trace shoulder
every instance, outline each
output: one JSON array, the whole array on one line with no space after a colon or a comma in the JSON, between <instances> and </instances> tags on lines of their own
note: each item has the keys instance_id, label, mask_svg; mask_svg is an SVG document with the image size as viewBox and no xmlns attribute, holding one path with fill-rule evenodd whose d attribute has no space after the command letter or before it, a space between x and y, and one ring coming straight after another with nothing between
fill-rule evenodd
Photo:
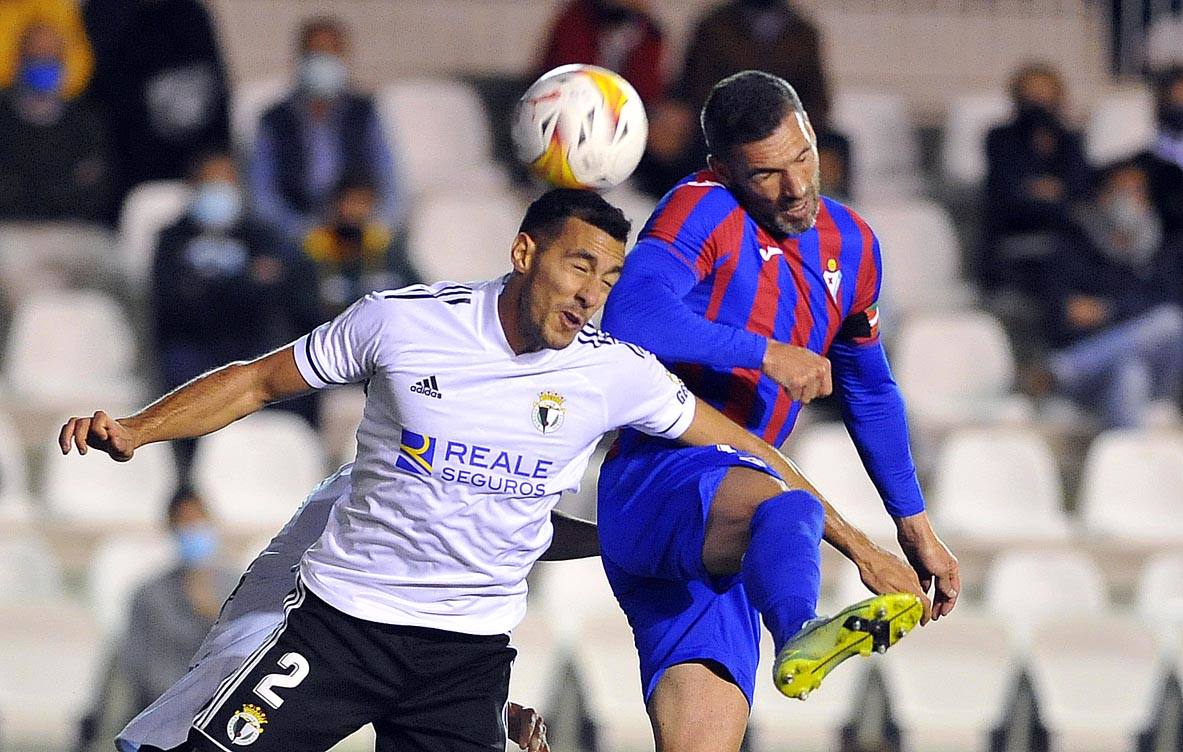
<instances>
[{"instance_id":1,"label":"shoulder","mask_svg":"<svg viewBox=\"0 0 1183 752\"><path fill-rule=\"evenodd\" d=\"M671 239L685 229L703 237L736 212L742 211L734 195L708 171L703 171L686 178L665 195L656 208L650 221L642 232L641 237L652 234Z\"/></svg>"},{"instance_id":2,"label":"shoulder","mask_svg":"<svg viewBox=\"0 0 1183 752\"><path fill-rule=\"evenodd\" d=\"M379 291L367 295L366 299L372 299L375 305L387 307L396 306L410 310L433 311L445 311L451 309L470 308L475 296L480 293L482 286L475 286L446 281L429 284L415 284L392 290Z\"/></svg>"},{"instance_id":3,"label":"shoulder","mask_svg":"<svg viewBox=\"0 0 1183 752\"><path fill-rule=\"evenodd\" d=\"M822 212L837 229L844 239L851 239L863 242L877 242L877 237L870 225L861 215L852 208L837 200L825 196L821 196ZM818 214L820 219L823 214Z\"/></svg>"},{"instance_id":4,"label":"shoulder","mask_svg":"<svg viewBox=\"0 0 1183 752\"><path fill-rule=\"evenodd\" d=\"M653 357L651 353L640 346L618 339L607 332L589 323L584 326L569 347L573 356L587 358L600 362L615 364L636 363L638 359L642 360Z\"/></svg>"}]
</instances>

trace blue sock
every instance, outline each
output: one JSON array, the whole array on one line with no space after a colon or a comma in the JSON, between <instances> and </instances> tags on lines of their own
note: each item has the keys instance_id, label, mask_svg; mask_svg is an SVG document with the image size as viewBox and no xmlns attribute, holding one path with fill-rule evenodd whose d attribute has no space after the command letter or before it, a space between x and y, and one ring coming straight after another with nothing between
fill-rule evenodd
<instances>
[{"instance_id":1,"label":"blue sock","mask_svg":"<svg viewBox=\"0 0 1183 752\"><path fill-rule=\"evenodd\" d=\"M792 490L771 498L759 506L751 521L751 539L741 567L742 580L749 599L762 616L763 621L773 638L778 652L787 641L799 631L804 622L816 615L816 605L820 589L820 544L824 522L824 514L821 505L813 495L803 490Z\"/></svg>"}]
</instances>

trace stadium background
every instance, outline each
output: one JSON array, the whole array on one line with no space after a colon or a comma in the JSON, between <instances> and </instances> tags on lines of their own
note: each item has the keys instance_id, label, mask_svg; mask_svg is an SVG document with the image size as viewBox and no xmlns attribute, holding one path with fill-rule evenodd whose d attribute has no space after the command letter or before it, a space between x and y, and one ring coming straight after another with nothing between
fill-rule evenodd
<instances>
[{"instance_id":1,"label":"stadium background","mask_svg":"<svg viewBox=\"0 0 1183 752\"><path fill-rule=\"evenodd\" d=\"M1142 429L1104 432L1068 405L1035 404L1015 388L1026 341L960 271L970 264L976 239L972 218L984 169L980 143L987 129L1007 116L1006 79L1030 59L1048 60L1066 76L1072 122L1084 130L1088 156L1099 164L1143 149L1155 133L1150 89L1139 74L1159 49L1142 43L1146 14L1169 13L1169 3L1116 7L1077 0L812 0L796 3L822 30L837 122L850 137L858 168L852 199L882 237L887 271L884 333L911 413L915 450L936 526L963 561L964 595L952 618L920 631L889 655L848 665L805 704L782 700L761 684L749 741L752 750L825 749L1183 749L1183 433L1170 410ZM51 259L79 254L93 267L84 284L38 285L8 294L0 464L0 746L8 751L72 749L81 717L91 709L136 583L168 568L174 551L159 518L177 479L166 447L151 447L124 466L96 456L62 459L51 436L70 412L133 407L157 391L144 304L155 234L181 212L187 191L180 183L147 183L127 197L115 227L19 222L0 225L0 255ZM497 273L531 188L510 182L502 156L504 107L529 72L558 2L520 0L210 0L230 78L232 137L246 149L258 114L289 86L293 38L302 18L329 11L349 24L355 78L374 93L394 137L412 194L406 249L428 278L472 279ZM512 695L550 717L554 749L646 750L652 745L639 697L630 637L594 561L538 566L530 613L515 638L521 648ZM232 567L243 567L327 469L346 458L361 395L346 390L325 397L319 434L286 413L257 415L203 443L193 480L209 501L224 535L223 556ZM787 448L837 507L889 546L892 533L841 426L822 417L800 425ZM712 3L707 0L656 0L652 8L667 33L667 65L677 67L693 20ZM826 605L860 595L853 569L826 551ZM654 201L626 187L610 195L641 221ZM594 515L594 471L563 507ZM367 748L363 731L350 747Z\"/></svg>"}]
</instances>

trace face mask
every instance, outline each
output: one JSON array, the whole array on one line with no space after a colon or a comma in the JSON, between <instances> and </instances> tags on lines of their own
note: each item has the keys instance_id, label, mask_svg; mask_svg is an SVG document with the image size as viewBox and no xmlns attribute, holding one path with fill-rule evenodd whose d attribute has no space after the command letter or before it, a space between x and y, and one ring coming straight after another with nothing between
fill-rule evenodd
<instances>
[{"instance_id":1,"label":"face mask","mask_svg":"<svg viewBox=\"0 0 1183 752\"><path fill-rule=\"evenodd\" d=\"M236 224L241 216L242 210L242 200L239 190L232 184L222 181L212 181L201 184L197 189L190 208L190 213L194 220L205 229L226 231Z\"/></svg>"},{"instance_id":2,"label":"face mask","mask_svg":"<svg viewBox=\"0 0 1183 752\"><path fill-rule=\"evenodd\" d=\"M1152 217L1150 210L1134 196L1127 193L1115 195L1108 203L1107 208L1108 218L1115 228L1127 232L1135 232Z\"/></svg>"},{"instance_id":3,"label":"face mask","mask_svg":"<svg viewBox=\"0 0 1183 752\"><path fill-rule=\"evenodd\" d=\"M190 567L197 567L207 564L212 560L218 549L219 543L217 534L213 526L208 524L197 524L178 528L174 533L178 548L179 557L182 563Z\"/></svg>"},{"instance_id":4,"label":"face mask","mask_svg":"<svg viewBox=\"0 0 1183 752\"><path fill-rule=\"evenodd\" d=\"M58 60L29 60L24 62L20 74L20 82L27 89L39 94L53 94L59 90L64 74L64 65Z\"/></svg>"},{"instance_id":5,"label":"face mask","mask_svg":"<svg viewBox=\"0 0 1183 752\"><path fill-rule=\"evenodd\" d=\"M325 99L336 97L344 91L348 82L348 70L343 60L335 55L324 53L313 53L305 56L301 61L298 72L298 84L301 90L311 97Z\"/></svg>"}]
</instances>

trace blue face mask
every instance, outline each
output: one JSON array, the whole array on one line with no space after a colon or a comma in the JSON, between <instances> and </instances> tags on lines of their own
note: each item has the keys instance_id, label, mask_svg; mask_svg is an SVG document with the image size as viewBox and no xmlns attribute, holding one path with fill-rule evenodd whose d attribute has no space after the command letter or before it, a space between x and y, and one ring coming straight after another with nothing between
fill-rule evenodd
<instances>
[{"instance_id":1,"label":"blue face mask","mask_svg":"<svg viewBox=\"0 0 1183 752\"><path fill-rule=\"evenodd\" d=\"M305 56L300 63L298 73L298 83L302 91L313 98L330 99L342 94L348 85L349 75L345 62L338 56L326 53L312 53Z\"/></svg>"},{"instance_id":2,"label":"blue face mask","mask_svg":"<svg viewBox=\"0 0 1183 752\"><path fill-rule=\"evenodd\" d=\"M208 230L225 231L234 226L242 215L242 197L237 187L232 184L221 181L211 181L201 184L196 190L190 208L190 213L194 220L204 228Z\"/></svg>"},{"instance_id":3,"label":"blue face mask","mask_svg":"<svg viewBox=\"0 0 1183 752\"><path fill-rule=\"evenodd\" d=\"M64 66L59 60L28 60L23 63L20 73L20 82L27 89L39 94L50 94L57 93L60 88L64 75Z\"/></svg>"},{"instance_id":4,"label":"blue face mask","mask_svg":"<svg viewBox=\"0 0 1183 752\"><path fill-rule=\"evenodd\" d=\"M188 567L199 567L207 564L212 560L218 549L219 543L216 531L212 525L206 524L196 524L178 528L174 532L178 548L178 552L181 562Z\"/></svg>"}]
</instances>

